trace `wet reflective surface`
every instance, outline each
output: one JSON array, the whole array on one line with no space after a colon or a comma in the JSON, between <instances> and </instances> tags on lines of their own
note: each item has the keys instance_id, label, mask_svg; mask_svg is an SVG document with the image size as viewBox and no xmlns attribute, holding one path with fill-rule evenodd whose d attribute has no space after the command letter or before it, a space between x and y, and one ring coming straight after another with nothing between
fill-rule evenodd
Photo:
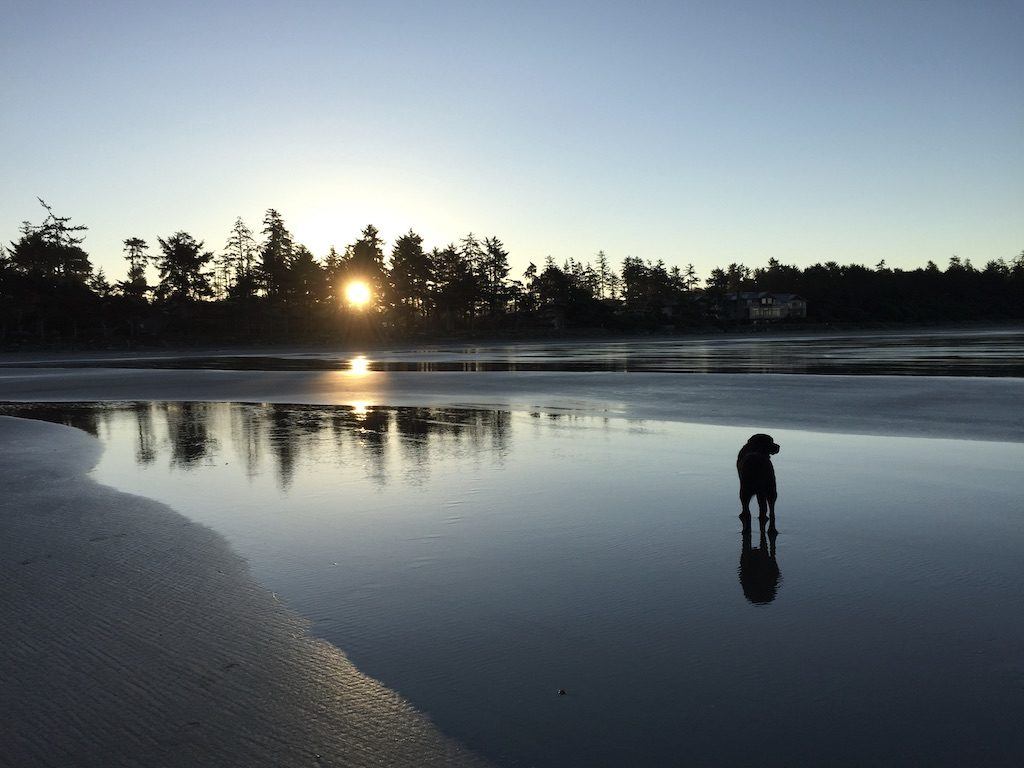
<instances>
[{"instance_id":1,"label":"wet reflective surface","mask_svg":"<svg viewBox=\"0 0 1024 768\"><path fill-rule=\"evenodd\" d=\"M778 538L760 534L757 518L746 531L738 517L735 453L755 429L531 413L227 404L131 403L106 406L3 406L3 412L70 423L98 435L107 448L93 475L98 481L160 500L221 532L249 561L256 577L314 623L314 630L344 650L361 670L402 693L446 732L503 765L527 766L904 764L1013 765L1024 749L1024 619L1020 599L1024 537L1024 444L831 435L773 429L782 451L773 458L779 481Z\"/></svg>"},{"instance_id":2,"label":"wet reflective surface","mask_svg":"<svg viewBox=\"0 0 1024 768\"><path fill-rule=\"evenodd\" d=\"M728 373L765 373L1024 377L1024 331L1014 330L979 331L789 335L770 333L693 338L609 340L428 347L414 350L386 349L359 355L324 352L232 353L167 355L115 356L1 363L0 367L107 367L159 369L416 371L420 372L565 371Z\"/></svg>"}]
</instances>

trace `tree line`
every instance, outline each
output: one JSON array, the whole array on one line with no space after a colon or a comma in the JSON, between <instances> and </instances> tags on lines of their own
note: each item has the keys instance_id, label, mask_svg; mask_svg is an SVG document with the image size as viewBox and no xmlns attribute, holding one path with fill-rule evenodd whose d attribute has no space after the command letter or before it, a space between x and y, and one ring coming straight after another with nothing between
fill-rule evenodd
<instances>
[{"instance_id":1,"label":"tree line","mask_svg":"<svg viewBox=\"0 0 1024 768\"><path fill-rule=\"evenodd\" d=\"M590 263L570 259L559 265L549 256L539 265L530 263L521 276L511 275L508 250L498 237L468 234L457 242L427 250L420 235L410 230L387 246L371 224L340 252L332 247L322 260L295 240L278 210L267 209L258 235L239 217L228 231L224 246L215 252L184 230L156 239L155 244L135 235L123 241L127 277L113 283L93 265L83 245L87 228L57 214L40 199L45 213L41 223L22 222L19 238L0 251L0 344L129 343L320 340L350 338L390 340L421 339L468 334L534 334L575 329L627 332L709 328L738 322L723 310L730 292L755 291L796 293L808 301L808 323L994 321L1024 318L1024 253L978 267L954 255L943 270L930 260L924 268L908 270L826 262L799 269L771 259L765 267L751 268L737 262L714 269L706 279L699 278L692 264L682 267L627 256L616 270L602 251ZM344 288L356 280L369 287L370 303L360 307L345 299Z\"/></svg>"}]
</instances>

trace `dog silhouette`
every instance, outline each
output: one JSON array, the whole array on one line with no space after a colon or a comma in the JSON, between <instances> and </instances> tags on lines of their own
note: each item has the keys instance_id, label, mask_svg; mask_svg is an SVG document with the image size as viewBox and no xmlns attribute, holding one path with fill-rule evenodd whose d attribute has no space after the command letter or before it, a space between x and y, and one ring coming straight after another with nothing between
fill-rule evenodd
<instances>
[{"instance_id":1,"label":"dog silhouette","mask_svg":"<svg viewBox=\"0 0 1024 768\"><path fill-rule=\"evenodd\" d=\"M778 495L775 474L771 456L778 453L780 448L770 435L760 433L753 435L739 451L736 464L740 485L739 495L742 506L741 517L750 517L750 502L756 495L760 519L771 518L771 529L775 529L775 503Z\"/></svg>"}]
</instances>

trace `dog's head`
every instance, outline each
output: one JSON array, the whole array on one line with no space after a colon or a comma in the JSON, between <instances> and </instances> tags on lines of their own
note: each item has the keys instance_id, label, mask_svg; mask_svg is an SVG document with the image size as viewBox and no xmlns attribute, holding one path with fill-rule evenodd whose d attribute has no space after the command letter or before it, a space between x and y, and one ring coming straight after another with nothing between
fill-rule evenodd
<instances>
[{"instance_id":1,"label":"dog's head","mask_svg":"<svg viewBox=\"0 0 1024 768\"><path fill-rule=\"evenodd\" d=\"M754 451L771 455L777 454L780 450L780 446L774 442L773 438L767 434L759 433L751 436L747 442L747 447L750 451Z\"/></svg>"}]
</instances>

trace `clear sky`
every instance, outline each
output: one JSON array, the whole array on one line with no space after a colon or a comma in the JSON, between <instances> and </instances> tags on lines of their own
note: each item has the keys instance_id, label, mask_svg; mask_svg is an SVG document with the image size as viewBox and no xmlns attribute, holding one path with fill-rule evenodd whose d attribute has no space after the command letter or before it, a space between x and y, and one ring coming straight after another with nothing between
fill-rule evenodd
<instances>
[{"instance_id":1,"label":"clear sky","mask_svg":"<svg viewBox=\"0 0 1024 768\"><path fill-rule=\"evenodd\" d=\"M265 208L278 208L297 238L321 258L332 243L341 248L372 222L388 241L412 227L433 247L472 233L502 237L516 272L544 258L589 260L602 248L616 265L627 255L697 267L699 274L733 261L760 267L770 257L801 265L830 260L912 268L957 254L980 265L1024 250L1024 1L781 0L746 2L533 2L303 1L104 2L13 0L0 13L0 238L10 241L22 220L41 221L36 195L90 229L84 247L111 279L124 276L121 240L136 235L151 242L183 229L219 251L237 215L258 231Z\"/></svg>"}]
</instances>

